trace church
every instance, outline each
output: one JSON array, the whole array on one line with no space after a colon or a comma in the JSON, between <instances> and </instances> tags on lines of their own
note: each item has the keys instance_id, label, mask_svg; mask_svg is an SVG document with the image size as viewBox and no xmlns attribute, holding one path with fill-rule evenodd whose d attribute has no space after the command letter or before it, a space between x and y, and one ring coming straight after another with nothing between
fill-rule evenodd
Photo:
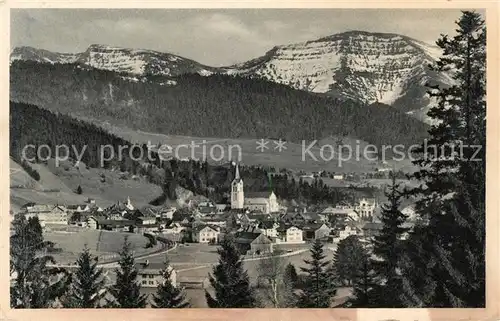
<instances>
[{"instance_id":1,"label":"church","mask_svg":"<svg viewBox=\"0 0 500 321\"><path fill-rule=\"evenodd\" d=\"M235 177L231 185L231 209L247 209L251 211L259 211L266 214L279 211L279 205L276 196L273 191L248 193L245 194L243 181L240 176L238 164L237 166L236 164Z\"/></svg>"}]
</instances>

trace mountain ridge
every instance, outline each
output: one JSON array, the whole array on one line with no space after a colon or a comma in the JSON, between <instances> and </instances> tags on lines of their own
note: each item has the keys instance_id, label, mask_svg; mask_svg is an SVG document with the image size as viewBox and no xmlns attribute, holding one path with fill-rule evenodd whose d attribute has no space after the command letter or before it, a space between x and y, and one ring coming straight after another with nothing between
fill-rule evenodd
<instances>
[{"instance_id":1,"label":"mountain ridge","mask_svg":"<svg viewBox=\"0 0 500 321\"><path fill-rule=\"evenodd\" d=\"M174 77L184 74L196 73L206 77L216 73L262 79L313 93L323 94L346 100L352 100L365 105L381 103L395 107L421 120L426 121L426 114L432 102L426 94L425 84L448 86L452 81L448 75L437 73L429 68L440 56L440 49L410 37L393 33L384 33L352 30L302 42L275 46L259 57L234 65L223 67L210 67L184 57L166 52L144 49L134 49L96 44L92 44L83 53L57 53L31 47L19 47L14 49L11 55L11 61L22 60L61 64L68 63L121 73L135 79L153 76Z\"/></svg>"}]
</instances>

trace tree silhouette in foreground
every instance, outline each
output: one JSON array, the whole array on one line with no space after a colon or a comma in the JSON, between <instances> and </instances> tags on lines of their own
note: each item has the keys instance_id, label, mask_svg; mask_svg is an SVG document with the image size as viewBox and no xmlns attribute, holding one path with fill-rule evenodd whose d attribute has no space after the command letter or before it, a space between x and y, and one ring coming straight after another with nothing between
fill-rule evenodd
<instances>
[{"instance_id":1,"label":"tree silhouette in foreground","mask_svg":"<svg viewBox=\"0 0 500 321\"><path fill-rule=\"evenodd\" d=\"M252 289L250 283L247 271L243 267L240 254L233 241L228 236L222 242L217 251L219 255L219 259L218 263L213 269L213 273L209 277L210 282L214 289L213 297L209 292L205 291L207 303L210 308L251 308L256 306L256 300Z\"/></svg>"}]
</instances>

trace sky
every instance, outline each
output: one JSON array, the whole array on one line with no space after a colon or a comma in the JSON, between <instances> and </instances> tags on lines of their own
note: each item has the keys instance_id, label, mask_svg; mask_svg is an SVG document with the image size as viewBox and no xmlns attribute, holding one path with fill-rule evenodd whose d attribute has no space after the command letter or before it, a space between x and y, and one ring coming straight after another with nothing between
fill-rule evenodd
<instances>
[{"instance_id":1,"label":"sky","mask_svg":"<svg viewBox=\"0 0 500 321\"><path fill-rule=\"evenodd\" d=\"M313 40L337 33L352 30L397 33L433 44L441 34L454 34L455 22L460 17L460 11L453 9L141 9L12 9L11 14L11 49L18 46L30 46L51 51L76 53L85 51L90 44L99 44L140 49L149 49L176 54L212 66L223 66L241 62L261 56L274 46Z\"/></svg>"}]
</instances>

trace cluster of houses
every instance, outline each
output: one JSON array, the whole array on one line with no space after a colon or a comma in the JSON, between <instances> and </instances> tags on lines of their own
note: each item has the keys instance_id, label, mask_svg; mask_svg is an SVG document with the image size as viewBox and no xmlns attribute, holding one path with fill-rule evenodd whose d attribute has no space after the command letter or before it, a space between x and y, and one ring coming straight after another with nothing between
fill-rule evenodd
<instances>
[{"instance_id":1,"label":"cluster of houses","mask_svg":"<svg viewBox=\"0 0 500 321\"><path fill-rule=\"evenodd\" d=\"M227 236L232 236L242 253L253 254L271 252L275 244L299 244L319 239L325 242L337 243L351 235L356 235L365 240L369 240L381 230L382 224L376 220L379 207L375 199L365 198L360 199L354 204L343 202L330 206L311 208L304 207L286 208L279 205L273 191L254 193L245 193L242 179L236 166L235 178L231 185L231 199L229 204L218 204L208 201L190 204L189 208L179 209L168 207L152 207L136 208L129 198L124 202L118 202L106 208L99 207L94 200L90 199L84 204L64 206L60 205L40 205L31 203L23 206L22 210L27 217L37 216L42 226L49 225L76 225L93 229L142 233L148 232L167 236L177 242L190 242L216 244Z\"/></svg>"},{"instance_id":2,"label":"cluster of houses","mask_svg":"<svg viewBox=\"0 0 500 321\"><path fill-rule=\"evenodd\" d=\"M376 202L371 199L361 199L355 206L349 206L344 203L311 211L306 208L296 208L270 213L246 210L228 209L221 212L216 204L206 203L201 204L192 212L174 218L170 226L165 227L164 232L178 233L182 231L190 236L189 241L199 243L217 243L228 235L233 235L236 243L245 254L256 254L272 251L273 245L278 244L299 244L319 239L326 242L336 243L352 235L356 235L367 240L373 237L382 228L382 224L374 219L374 215L376 208Z\"/></svg>"},{"instance_id":3,"label":"cluster of houses","mask_svg":"<svg viewBox=\"0 0 500 321\"><path fill-rule=\"evenodd\" d=\"M134 232L135 228L138 232L156 229L161 219L171 218L176 209L167 207L163 208L159 208L147 207L139 209L134 206L129 198L124 202L118 202L106 208L103 208L97 205L94 199L88 199L84 204L68 205L62 205L58 204L54 205L28 203L21 207L20 212L27 218L37 216L42 227L49 227L65 225L74 225L84 227L117 231L121 231Z\"/></svg>"}]
</instances>

